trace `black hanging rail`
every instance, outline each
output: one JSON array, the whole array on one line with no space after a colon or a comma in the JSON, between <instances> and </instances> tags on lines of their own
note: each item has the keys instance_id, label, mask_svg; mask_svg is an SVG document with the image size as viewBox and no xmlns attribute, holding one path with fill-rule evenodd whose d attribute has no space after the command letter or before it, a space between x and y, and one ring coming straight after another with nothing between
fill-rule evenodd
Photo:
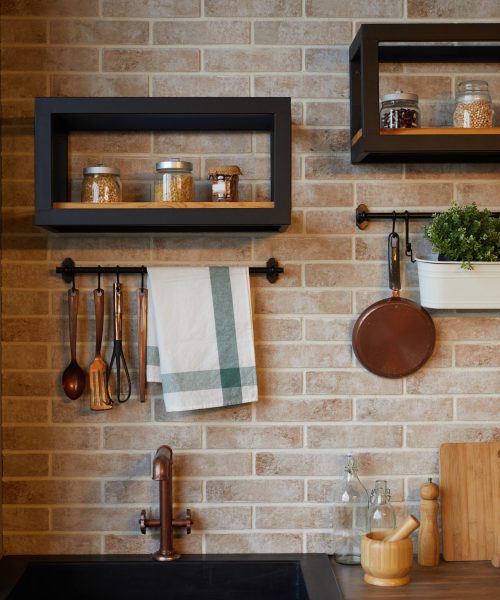
<instances>
[{"instance_id":1,"label":"black hanging rail","mask_svg":"<svg viewBox=\"0 0 500 600\"><path fill-rule=\"evenodd\" d=\"M130 267L117 266L92 266L76 267L74 261L70 258L65 258L60 267L56 267L56 273L62 275L63 280L67 283L71 283L75 275L96 274L96 275L107 274L114 274L118 275L127 274L139 274L143 275L147 273L147 267L143 265ZM249 271L251 275L258 274L265 274L270 283L275 283L280 274L284 273L284 268L279 266L276 259L270 258L267 262L265 267L249 267Z\"/></svg>"},{"instance_id":2,"label":"black hanging rail","mask_svg":"<svg viewBox=\"0 0 500 600\"><path fill-rule=\"evenodd\" d=\"M439 211L425 212L416 212L406 211L398 212L394 211L390 212L369 212L368 207L364 204L360 204L356 209L356 224L359 229L364 230L368 225L369 221L382 220L422 220L431 219L436 214L440 214ZM491 212L492 217L500 218L500 212Z\"/></svg>"}]
</instances>

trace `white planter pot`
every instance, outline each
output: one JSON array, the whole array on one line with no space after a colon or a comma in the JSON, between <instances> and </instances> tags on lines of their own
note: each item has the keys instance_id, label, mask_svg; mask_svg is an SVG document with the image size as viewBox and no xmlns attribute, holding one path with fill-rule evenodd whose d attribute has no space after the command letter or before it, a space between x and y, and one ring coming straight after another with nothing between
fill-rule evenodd
<instances>
[{"instance_id":1,"label":"white planter pot","mask_svg":"<svg viewBox=\"0 0 500 600\"><path fill-rule=\"evenodd\" d=\"M417 262L420 292L420 303L424 306L430 308L453 309L500 309L500 262L472 262L473 270L462 269L460 262L435 261L417 258Z\"/></svg>"}]
</instances>

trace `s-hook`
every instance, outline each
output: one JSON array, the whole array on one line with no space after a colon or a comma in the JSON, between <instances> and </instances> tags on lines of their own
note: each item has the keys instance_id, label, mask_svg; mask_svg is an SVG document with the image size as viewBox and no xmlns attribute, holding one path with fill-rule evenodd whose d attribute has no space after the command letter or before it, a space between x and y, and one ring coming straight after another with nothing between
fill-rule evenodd
<instances>
[{"instance_id":1,"label":"s-hook","mask_svg":"<svg viewBox=\"0 0 500 600\"><path fill-rule=\"evenodd\" d=\"M410 257L411 262L415 264L416 260L413 255L413 251L411 243L409 237L409 225L410 215L408 210L406 210L405 213L405 255Z\"/></svg>"}]
</instances>

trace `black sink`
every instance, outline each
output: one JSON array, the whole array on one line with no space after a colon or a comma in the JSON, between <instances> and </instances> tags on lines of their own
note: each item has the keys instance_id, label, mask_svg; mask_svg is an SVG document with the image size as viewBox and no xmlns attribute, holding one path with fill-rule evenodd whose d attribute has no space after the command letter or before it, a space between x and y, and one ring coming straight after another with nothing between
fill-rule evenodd
<instances>
[{"instance_id":1,"label":"black sink","mask_svg":"<svg viewBox=\"0 0 500 600\"><path fill-rule=\"evenodd\" d=\"M79 600L232 600L340 600L341 596L327 555L190 555L170 563L158 563L144 557L57 557L53 559L48 557L24 557L24 567L22 557L7 557L0 561L0 576L12 575L16 568L9 568L17 565L18 577L9 586L11 592L0 596L9 600L20 600L40 598Z\"/></svg>"}]
</instances>

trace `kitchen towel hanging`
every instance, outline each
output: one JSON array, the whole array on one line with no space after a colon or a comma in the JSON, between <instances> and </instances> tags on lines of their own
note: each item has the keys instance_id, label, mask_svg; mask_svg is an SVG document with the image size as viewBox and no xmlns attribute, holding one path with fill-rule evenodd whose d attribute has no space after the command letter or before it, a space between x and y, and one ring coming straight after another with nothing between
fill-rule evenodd
<instances>
[{"instance_id":1,"label":"kitchen towel hanging","mask_svg":"<svg viewBox=\"0 0 500 600\"><path fill-rule=\"evenodd\" d=\"M163 395L167 412L192 410L241 404L257 401L257 388L248 267L149 267L148 272L148 287L150 291L147 327L147 378L149 382L160 382L163 387Z\"/></svg>"}]
</instances>

